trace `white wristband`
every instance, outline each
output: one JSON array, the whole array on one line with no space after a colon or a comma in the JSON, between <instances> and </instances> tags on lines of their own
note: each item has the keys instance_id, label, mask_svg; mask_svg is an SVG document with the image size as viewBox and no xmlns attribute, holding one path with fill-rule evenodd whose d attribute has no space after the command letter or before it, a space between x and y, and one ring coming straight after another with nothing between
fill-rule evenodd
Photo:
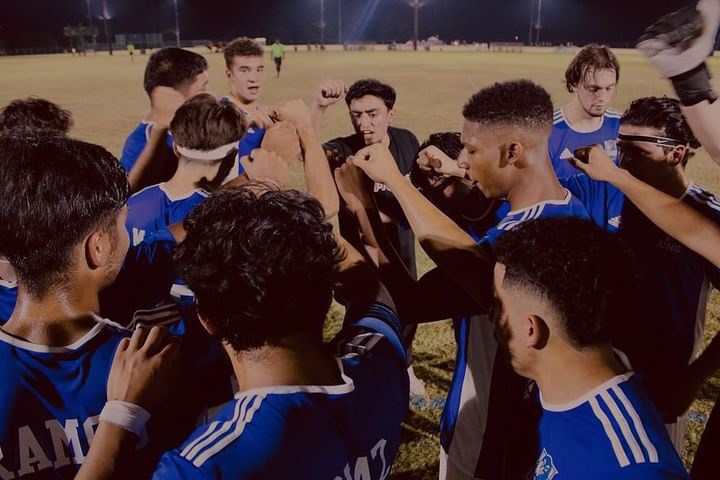
<instances>
[{"instance_id":1,"label":"white wristband","mask_svg":"<svg viewBox=\"0 0 720 480\"><path fill-rule=\"evenodd\" d=\"M139 448L143 447L147 444L148 438L147 432L145 427L151 416L149 412L137 405L131 403L119 401L107 401L100 415L100 421L106 421L114 424L132 433L136 434L139 438Z\"/></svg>"}]
</instances>

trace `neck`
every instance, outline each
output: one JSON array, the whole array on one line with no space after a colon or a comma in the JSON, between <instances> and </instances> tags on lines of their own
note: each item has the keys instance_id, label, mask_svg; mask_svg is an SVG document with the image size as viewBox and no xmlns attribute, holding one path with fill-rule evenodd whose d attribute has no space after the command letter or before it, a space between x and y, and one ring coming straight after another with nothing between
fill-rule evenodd
<instances>
[{"instance_id":1,"label":"neck","mask_svg":"<svg viewBox=\"0 0 720 480\"><path fill-rule=\"evenodd\" d=\"M203 178L210 180L214 178L218 170L218 165L212 165L199 161L188 161L182 158L178 162L178 167L173 177L164 184L166 191L174 197L182 197L188 195L197 188L196 184Z\"/></svg>"},{"instance_id":2,"label":"neck","mask_svg":"<svg viewBox=\"0 0 720 480\"><path fill-rule=\"evenodd\" d=\"M646 174L636 175L639 179L659 190L675 198L680 198L685 194L690 183L689 179L686 177L684 169L679 165L662 169L658 168L654 168Z\"/></svg>"},{"instance_id":3,"label":"neck","mask_svg":"<svg viewBox=\"0 0 720 480\"><path fill-rule=\"evenodd\" d=\"M562 109L565 118L572 128L576 130L588 132L596 130L602 125L603 120L603 116L596 117L587 113L576 97Z\"/></svg>"},{"instance_id":4,"label":"neck","mask_svg":"<svg viewBox=\"0 0 720 480\"><path fill-rule=\"evenodd\" d=\"M254 113L257 108L257 100L250 101L231 91L229 96L234 103L242 110L246 113L250 114Z\"/></svg>"},{"instance_id":5,"label":"neck","mask_svg":"<svg viewBox=\"0 0 720 480\"><path fill-rule=\"evenodd\" d=\"M10 319L2 328L6 332L31 343L49 346L63 346L70 345L84 336L96 323L91 314L99 312L98 291L86 286L82 288L57 288L48 292L40 298L31 295L21 284L18 288L18 294L16 306Z\"/></svg>"},{"instance_id":6,"label":"neck","mask_svg":"<svg viewBox=\"0 0 720 480\"><path fill-rule=\"evenodd\" d=\"M553 170L547 157L547 153L543 151L537 157L536 161L530 161L528 166L524 170L518 181L507 195L507 199L510 203L513 211L525 208L544 201L555 200L565 200L567 192L559 182Z\"/></svg>"},{"instance_id":7,"label":"neck","mask_svg":"<svg viewBox=\"0 0 720 480\"><path fill-rule=\"evenodd\" d=\"M541 392L544 402L557 405L571 402L616 376L626 372L625 368L615 355L611 347L605 347L580 351L568 347L556 352L552 357L544 359L536 364L537 375L533 375Z\"/></svg>"},{"instance_id":8,"label":"neck","mask_svg":"<svg viewBox=\"0 0 720 480\"><path fill-rule=\"evenodd\" d=\"M225 344L225 348L229 355L238 384L240 392L253 389L277 386L324 385L336 385L342 382L336 361L333 357L324 352L320 345L313 345L307 342L296 343L292 347L267 347L251 352L235 352L229 345Z\"/></svg>"}]
</instances>

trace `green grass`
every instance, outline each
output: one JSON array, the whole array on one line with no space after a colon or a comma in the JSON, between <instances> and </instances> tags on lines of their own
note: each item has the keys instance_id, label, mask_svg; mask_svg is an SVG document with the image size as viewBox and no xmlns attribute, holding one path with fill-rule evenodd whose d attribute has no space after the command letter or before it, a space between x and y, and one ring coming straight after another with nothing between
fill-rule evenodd
<instances>
[{"instance_id":1,"label":"green grass","mask_svg":"<svg viewBox=\"0 0 720 480\"><path fill-rule=\"evenodd\" d=\"M466 99L478 89L495 81L521 77L530 78L544 86L551 94L556 105L562 105L570 99L562 84L565 67L572 57L568 54L533 53L513 54L466 52L335 52L288 53L280 80L268 75L263 100L268 104L295 98L309 99L318 81L327 78L339 78L347 82L366 77L377 77L394 85L398 92L396 124L411 129L421 139L436 131L459 130L461 123L460 111ZM16 98L34 95L47 98L72 111L75 119L74 136L103 145L119 156L124 139L147 111L148 101L141 85L146 57L137 55L133 65L125 54L99 54L82 57L64 55L21 57L0 57L0 106ZM395 464L393 479L429 479L437 477L440 403L448 389L454 362L455 344L448 321L419 327L415 346L416 373L426 384L431 400L428 405L413 408L403 428L403 445ZM618 97L613 106L620 111L633 99L641 96L671 94L668 83L660 79L644 58L633 54L620 53L622 75ZM715 377L703 390L693 409L693 420L686 442L685 461L690 462L702 429L702 416L707 415L720 389L720 378ZM720 171L702 151L688 168L691 177L698 183L716 192L720 192ZM349 133L350 126L345 107L339 105L329 111L322 132L323 139ZM206 54L210 64L211 86L216 93L226 93L222 54ZM706 340L719 329L720 297L714 292L709 310ZM333 306L328 324L328 334L338 327L342 313L338 306ZM431 262L419 251L419 270L423 272L431 268ZM302 185L301 172L296 167L291 177L292 185ZM714 59L709 62L717 77L719 63Z\"/></svg>"}]
</instances>

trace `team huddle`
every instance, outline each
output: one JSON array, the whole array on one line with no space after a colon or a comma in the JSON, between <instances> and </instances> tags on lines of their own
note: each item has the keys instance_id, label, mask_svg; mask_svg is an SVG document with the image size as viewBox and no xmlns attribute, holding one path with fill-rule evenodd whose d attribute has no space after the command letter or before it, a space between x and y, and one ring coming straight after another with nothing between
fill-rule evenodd
<instances>
[{"instance_id":1,"label":"team huddle","mask_svg":"<svg viewBox=\"0 0 720 480\"><path fill-rule=\"evenodd\" d=\"M696 6L668 14L646 30L638 45L679 97L638 97L624 113L608 108L620 84L620 62L608 47L594 44L580 49L564 75L571 102L555 109L545 88L524 79L495 83L473 94L458 114L462 132L439 131L420 144L411 131L394 126L396 89L376 79L322 81L309 105L299 100L263 106L264 50L249 38L238 38L224 47L229 94L219 97L208 93L208 63L202 55L178 48L164 48L151 55L143 78L151 110L126 140L119 161L103 147L68 137L73 114L42 98L13 101L0 111L0 426L0 479L275 479L382 480L390 477L411 395L424 389L413 373L412 346L417 324L452 319L457 346L455 367L440 424L439 479L717 479L713 453L720 445L720 406L713 410L689 474L680 459L690 406L704 382L720 368L720 335L700 353L709 290L720 285L720 200L686 176L685 166L700 146L720 165L720 109L707 66L720 23L720 0L701 0ZM319 133L327 109L344 100L355 133L321 142ZM323 340L324 323L333 299L345 307L342 328L330 342ZM416 241L437 266L420 277L416 268ZM298 161L307 191L288 189L289 167Z\"/></svg>"}]
</instances>

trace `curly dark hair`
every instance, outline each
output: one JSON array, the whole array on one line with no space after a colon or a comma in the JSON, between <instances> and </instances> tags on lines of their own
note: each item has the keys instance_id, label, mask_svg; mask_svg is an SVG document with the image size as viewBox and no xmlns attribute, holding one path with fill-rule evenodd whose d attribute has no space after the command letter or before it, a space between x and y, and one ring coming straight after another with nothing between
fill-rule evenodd
<instances>
[{"instance_id":1,"label":"curly dark hair","mask_svg":"<svg viewBox=\"0 0 720 480\"><path fill-rule=\"evenodd\" d=\"M213 326L216 334L239 352L270 346L279 346L291 335L307 335L321 343L323 324L331 302L334 278L342 255L320 203L308 195L294 190L280 191L261 184L247 184L241 187L220 190L211 196L184 220L187 237L176 249L175 258L179 274L196 295L199 314Z\"/></svg>"},{"instance_id":2,"label":"curly dark hair","mask_svg":"<svg viewBox=\"0 0 720 480\"><path fill-rule=\"evenodd\" d=\"M8 130L12 128L27 128L45 130L52 130L65 134L69 131L73 124L71 113L54 103L44 99L36 97L29 97L26 99L18 99L14 100L0 111L0 131Z\"/></svg>"},{"instance_id":3,"label":"curly dark hair","mask_svg":"<svg viewBox=\"0 0 720 480\"><path fill-rule=\"evenodd\" d=\"M465 105L462 112L465 119L484 125L505 125L536 129L550 129L552 125L553 107L550 95L545 89L529 80L522 79L495 83L488 87L482 89L471 97Z\"/></svg>"},{"instance_id":4,"label":"curly dark hair","mask_svg":"<svg viewBox=\"0 0 720 480\"><path fill-rule=\"evenodd\" d=\"M174 141L179 145L186 148L202 150L211 150L230 143L238 141L242 138L246 130L245 116L237 106L231 102L221 101L209 94L199 94L186 101L176 112L170 126ZM211 192L219 187L234 165L237 149L233 149L222 159L212 162L220 165L218 172L212 180L204 178L199 181L197 186Z\"/></svg>"},{"instance_id":5,"label":"curly dark hair","mask_svg":"<svg viewBox=\"0 0 720 480\"><path fill-rule=\"evenodd\" d=\"M601 229L590 221L574 217L555 217L525 222L499 237L493 249L498 261L506 267L504 285L522 289L529 295L544 298L562 320L564 332L571 343L578 349L610 343L618 325L636 320L633 307L638 298L637 291L638 280L634 260L629 250L620 238Z\"/></svg>"},{"instance_id":6,"label":"curly dark hair","mask_svg":"<svg viewBox=\"0 0 720 480\"><path fill-rule=\"evenodd\" d=\"M369 95L377 97L381 99L389 110L393 109L396 101L397 96L393 87L378 80L374 79L363 79L357 81L350 86L345 97L346 104L349 106L353 100Z\"/></svg>"},{"instance_id":7,"label":"curly dark hair","mask_svg":"<svg viewBox=\"0 0 720 480\"><path fill-rule=\"evenodd\" d=\"M620 79L620 65L615 55L607 46L596 44L591 44L582 48L573 59L569 65L565 73L565 81L567 90L571 93L586 77L590 71L605 70L614 70L616 74L616 83Z\"/></svg>"},{"instance_id":8,"label":"curly dark hair","mask_svg":"<svg viewBox=\"0 0 720 480\"><path fill-rule=\"evenodd\" d=\"M31 294L40 297L52 287L61 284L71 266L72 249L93 229L112 227L120 210L125 204L129 194L129 187L126 175L118 160L103 147L68 138L57 132L21 129L13 129L0 134L0 199L0 251L12 264L20 281Z\"/></svg>"},{"instance_id":9,"label":"curly dark hair","mask_svg":"<svg viewBox=\"0 0 720 480\"><path fill-rule=\"evenodd\" d=\"M634 100L621 118L621 124L654 128L661 131L663 135L687 145L693 149L700 148L701 144L694 135L682 112L680 101L674 98L653 96ZM688 153L683 161L683 167L692 155L692 151ZM662 147L666 149L670 147Z\"/></svg>"},{"instance_id":10,"label":"curly dark hair","mask_svg":"<svg viewBox=\"0 0 720 480\"><path fill-rule=\"evenodd\" d=\"M243 57L263 57L264 53L262 47L252 39L245 37L239 37L229 42L224 48L223 53L227 68L232 68L234 58L238 56Z\"/></svg>"},{"instance_id":11,"label":"curly dark hair","mask_svg":"<svg viewBox=\"0 0 720 480\"><path fill-rule=\"evenodd\" d=\"M159 50L151 55L146 66L144 76L144 88L149 96L155 87L162 86L178 89L192 84L196 77L208 69L208 63L204 56L191 51L174 47L167 47Z\"/></svg>"}]
</instances>

